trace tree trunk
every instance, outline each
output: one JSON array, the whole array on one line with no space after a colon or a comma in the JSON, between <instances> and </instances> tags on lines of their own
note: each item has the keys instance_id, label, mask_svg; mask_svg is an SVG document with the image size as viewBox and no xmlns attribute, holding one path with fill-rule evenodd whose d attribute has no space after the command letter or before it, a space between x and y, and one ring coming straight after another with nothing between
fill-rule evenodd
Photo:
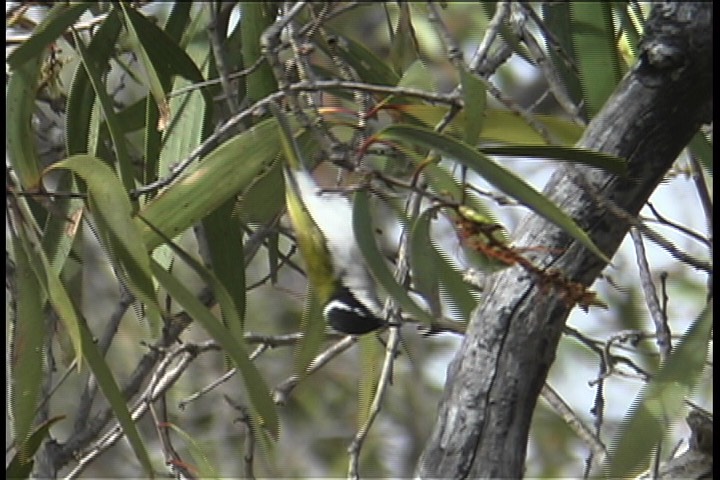
<instances>
[{"instance_id":1,"label":"tree trunk","mask_svg":"<svg viewBox=\"0 0 720 480\"><path fill-rule=\"evenodd\" d=\"M632 215L637 214L679 154L702 124L712 120L712 3L665 2L654 5L640 49L637 62L590 125L578 146L626 158L629 162L629 176L621 177L586 167L562 167L555 172L545 189L550 199L571 215L609 257L615 253L630 226L598 203L588 191L588 185ZM523 475L529 429L536 402L553 360L565 322L571 310L557 295L540 292L526 274L518 266L498 274L479 308L475 311L462 345L448 368L446 384L436 423L417 466L417 474L423 478L518 478ZM539 216L529 215L521 224L516 233L517 245L541 245L563 254L538 256L533 261L540 266L558 269L571 279L589 286L606 265L603 261Z\"/></svg>"}]
</instances>

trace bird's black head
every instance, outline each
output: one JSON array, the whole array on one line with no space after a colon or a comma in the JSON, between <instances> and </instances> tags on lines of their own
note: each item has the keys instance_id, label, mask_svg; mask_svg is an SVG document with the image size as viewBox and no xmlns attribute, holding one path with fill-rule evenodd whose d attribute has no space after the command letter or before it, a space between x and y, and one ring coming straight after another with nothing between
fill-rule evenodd
<instances>
[{"instance_id":1,"label":"bird's black head","mask_svg":"<svg viewBox=\"0 0 720 480\"><path fill-rule=\"evenodd\" d=\"M359 335L371 332L387 324L374 314L362 303L353 294L350 290L345 287L341 287L336 294L326 305L323 310L323 315L332 328L340 332L353 335Z\"/></svg>"}]
</instances>

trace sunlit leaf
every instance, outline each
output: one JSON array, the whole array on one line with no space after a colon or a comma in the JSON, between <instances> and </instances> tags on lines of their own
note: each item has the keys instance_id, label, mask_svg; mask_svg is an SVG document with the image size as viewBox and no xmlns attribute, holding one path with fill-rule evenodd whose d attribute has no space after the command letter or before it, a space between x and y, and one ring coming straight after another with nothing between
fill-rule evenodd
<instances>
[{"instance_id":1,"label":"sunlit leaf","mask_svg":"<svg viewBox=\"0 0 720 480\"><path fill-rule=\"evenodd\" d=\"M55 42L83 13L94 2L77 2L70 4L66 2L54 4L41 23L33 29L33 34L7 56L7 63L12 69L16 69L30 61L42 57L46 48Z\"/></svg>"},{"instance_id":2,"label":"sunlit leaf","mask_svg":"<svg viewBox=\"0 0 720 480\"><path fill-rule=\"evenodd\" d=\"M185 176L157 196L142 209L140 214L170 238L186 230L250 184L258 174L266 168L268 164L274 160L280 148L276 119L270 118L223 143L200 161L189 167ZM161 243L161 238L140 221L143 242L150 251Z\"/></svg>"},{"instance_id":3,"label":"sunlit leaf","mask_svg":"<svg viewBox=\"0 0 720 480\"><path fill-rule=\"evenodd\" d=\"M140 232L132 218L132 207L127 194L114 172L102 160L86 155L75 155L53 165L48 170L67 169L72 171L84 180L88 187L90 206L108 252L113 255L127 277L129 286L133 292L148 308L148 317L154 329L160 329L160 309L156 299L149 263L148 253L140 241L141 237Z\"/></svg>"}]
</instances>

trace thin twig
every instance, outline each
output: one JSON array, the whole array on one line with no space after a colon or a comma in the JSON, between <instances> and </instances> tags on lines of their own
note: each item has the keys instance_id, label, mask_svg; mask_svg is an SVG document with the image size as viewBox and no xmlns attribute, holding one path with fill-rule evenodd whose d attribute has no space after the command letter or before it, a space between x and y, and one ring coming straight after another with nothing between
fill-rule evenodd
<instances>
[{"instance_id":1,"label":"thin twig","mask_svg":"<svg viewBox=\"0 0 720 480\"><path fill-rule=\"evenodd\" d=\"M485 34L476 51L469 65L469 70L479 74L481 70L487 70L483 67L488 61L488 56L489 50L499 33L502 25L506 20L509 14L510 6L508 1L499 1L496 5L495 14L488 24Z\"/></svg>"},{"instance_id":2,"label":"thin twig","mask_svg":"<svg viewBox=\"0 0 720 480\"><path fill-rule=\"evenodd\" d=\"M668 322L659 303L656 290L651 275L650 269L647 260L641 234L634 227L629 230L634 243L641 284L644 294L647 307L654 324L657 336L657 344L660 352L661 360L664 363L669 357L672 347L669 327Z\"/></svg>"},{"instance_id":3,"label":"thin twig","mask_svg":"<svg viewBox=\"0 0 720 480\"><path fill-rule=\"evenodd\" d=\"M331 360L349 348L357 342L357 337L348 335L333 344L328 348L316 356L307 368L303 376L303 378L317 371ZM274 403L278 405L285 405L290 394L300 381L301 377L297 375L292 375L275 387L272 394Z\"/></svg>"},{"instance_id":4,"label":"thin twig","mask_svg":"<svg viewBox=\"0 0 720 480\"><path fill-rule=\"evenodd\" d=\"M357 432L353 440L348 448L349 460L348 478L355 479L359 479L359 458L363 443L368 433L381 409L383 397L391 381L394 361L396 354L400 338L399 327L395 326L390 328L390 332L386 344L386 354L378 383L366 421Z\"/></svg>"},{"instance_id":5,"label":"thin twig","mask_svg":"<svg viewBox=\"0 0 720 480\"><path fill-rule=\"evenodd\" d=\"M594 434L591 430L554 389L546 382L541 391L541 396L549 405L565 422L591 450L592 454L592 462L594 466L600 466L607 455L607 451L605 446L596 434Z\"/></svg>"}]
</instances>

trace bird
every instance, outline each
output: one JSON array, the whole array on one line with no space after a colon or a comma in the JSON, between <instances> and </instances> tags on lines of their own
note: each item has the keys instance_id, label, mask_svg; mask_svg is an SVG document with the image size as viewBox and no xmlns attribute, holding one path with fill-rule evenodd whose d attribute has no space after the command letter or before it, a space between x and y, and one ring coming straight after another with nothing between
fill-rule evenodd
<instances>
[{"instance_id":1,"label":"bird","mask_svg":"<svg viewBox=\"0 0 720 480\"><path fill-rule=\"evenodd\" d=\"M361 335L377 330L387 324L382 318L382 311L374 280L368 269L353 232L352 217L352 205L346 197L337 192L323 192L304 164L296 157L285 164L284 171L286 186L286 200L289 216L295 232L300 252L305 262L312 289L318 300L325 321L336 331L352 335Z\"/></svg>"}]
</instances>

